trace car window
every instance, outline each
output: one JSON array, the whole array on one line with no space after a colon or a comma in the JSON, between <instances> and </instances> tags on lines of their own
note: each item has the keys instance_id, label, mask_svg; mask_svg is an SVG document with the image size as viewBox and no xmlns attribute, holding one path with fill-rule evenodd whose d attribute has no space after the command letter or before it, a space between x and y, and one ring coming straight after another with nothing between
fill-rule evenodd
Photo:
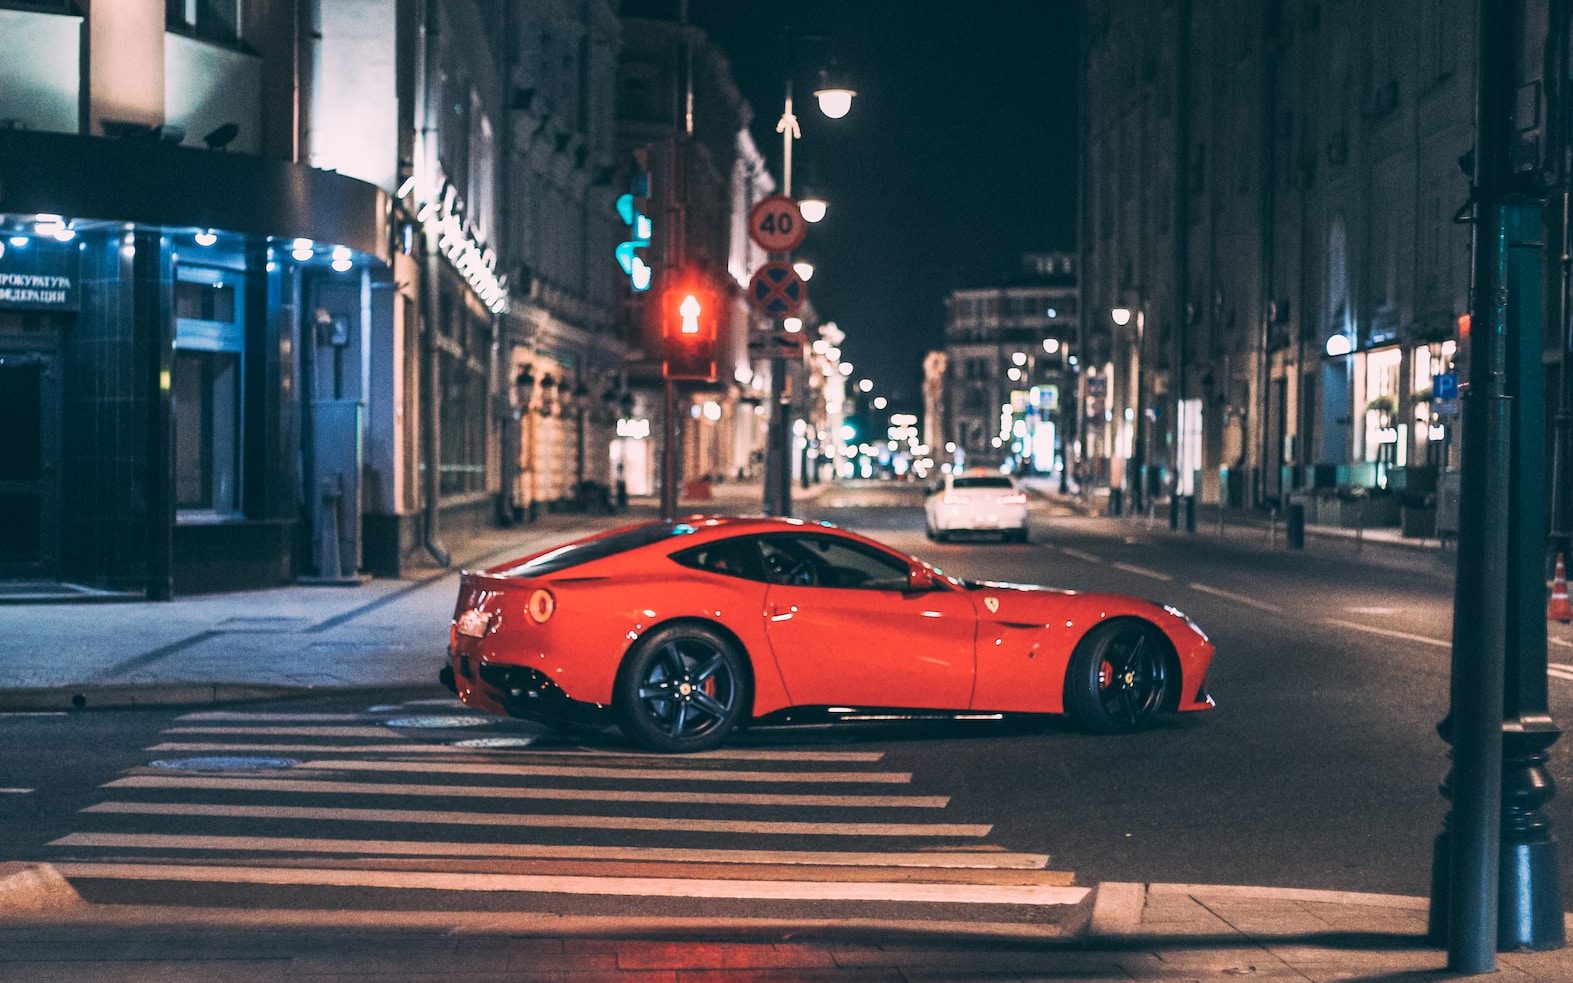
<instances>
[{"instance_id":1,"label":"car window","mask_svg":"<svg viewBox=\"0 0 1573 983\"><path fill-rule=\"evenodd\" d=\"M972 488L981 489L1010 489L1014 487L1011 478L1003 477L960 477L953 479L952 487L956 489Z\"/></svg>"},{"instance_id":2,"label":"car window","mask_svg":"<svg viewBox=\"0 0 1573 983\"><path fill-rule=\"evenodd\" d=\"M497 572L501 577L527 577L544 575L672 538L692 534L696 529L687 523L655 522L620 531L604 537L571 543L540 555L517 566Z\"/></svg>"},{"instance_id":3,"label":"car window","mask_svg":"<svg viewBox=\"0 0 1573 983\"><path fill-rule=\"evenodd\" d=\"M759 581L765 580L764 569L757 536L744 536L707 543L673 554L672 559L682 565L707 571Z\"/></svg>"},{"instance_id":4,"label":"car window","mask_svg":"<svg viewBox=\"0 0 1573 983\"><path fill-rule=\"evenodd\" d=\"M905 590L908 584L908 566L897 558L839 537L804 535L765 536L760 540L767 581L774 584L860 589Z\"/></svg>"}]
</instances>

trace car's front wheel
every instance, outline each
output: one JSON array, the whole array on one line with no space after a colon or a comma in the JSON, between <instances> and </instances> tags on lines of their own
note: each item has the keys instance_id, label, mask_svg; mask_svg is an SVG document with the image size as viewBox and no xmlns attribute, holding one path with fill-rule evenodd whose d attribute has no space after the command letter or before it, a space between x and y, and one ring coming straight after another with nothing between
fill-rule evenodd
<instances>
[{"instance_id":1,"label":"car's front wheel","mask_svg":"<svg viewBox=\"0 0 1573 983\"><path fill-rule=\"evenodd\" d=\"M629 738L650 749L665 752L690 752L708 749L721 743L741 722L750 704L749 685L742 654L722 635L701 625L674 625L648 635L631 655L619 679L616 703L621 727Z\"/></svg>"},{"instance_id":2,"label":"car's front wheel","mask_svg":"<svg viewBox=\"0 0 1573 983\"><path fill-rule=\"evenodd\" d=\"M1103 624L1088 633L1077 646L1068 665L1064 696L1066 712L1078 726L1091 732L1105 734L1135 731L1151 724L1164 708L1170 687L1179 681L1172 678L1166 652L1156 630L1144 622L1126 619Z\"/></svg>"}]
</instances>

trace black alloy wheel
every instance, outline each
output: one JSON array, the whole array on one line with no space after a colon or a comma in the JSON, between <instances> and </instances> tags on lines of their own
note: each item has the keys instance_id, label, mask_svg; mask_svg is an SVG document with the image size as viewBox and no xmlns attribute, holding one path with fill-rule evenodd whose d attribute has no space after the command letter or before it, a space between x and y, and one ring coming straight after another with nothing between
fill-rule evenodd
<instances>
[{"instance_id":1,"label":"black alloy wheel","mask_svg":"<svg viewBox=\"0 0 1573 983\"><path fill-rule=\"evenodd\" d=\"M1090 732L1108 734L1135 731L1150 725L1165 707L1173 680L1165 647L1152 626L1133 619L1122 619L1095 627L1078 645L1066 670L1065 711L1078 726Z\"/></svg>"},{"instance_id":2,"label":"black alloy wheel","mask_svg":"<svg viewBox=\"0 0 1573 983\"><path fill-rule=\"evenodd\" d=\"M691 752L711 748L721 743L739 724L751 704L748 679L742 657L731 643L716 632L699 625L676 625L648 635L631 655L619 678L617 698L620 726L628 737L648 749L665 752Z\"/></svg>"}]
</instances>

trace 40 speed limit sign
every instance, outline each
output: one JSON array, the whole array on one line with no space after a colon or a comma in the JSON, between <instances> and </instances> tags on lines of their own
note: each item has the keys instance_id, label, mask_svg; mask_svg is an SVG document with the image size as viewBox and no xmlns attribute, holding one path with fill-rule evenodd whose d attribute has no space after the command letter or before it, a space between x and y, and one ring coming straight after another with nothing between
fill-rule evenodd
<instances>
[{"instance_id":1,"label":"40 speed limit sign","mask_svg":"<svg viewBox=\"0 0 1573 983\"><path fill-rule=\"evenodd\" d=\"M775 195L761 200L752 207L749 217L749 233L754 242L768 252L787 252L797 247L803 240L806 230L806 224L795 201L783 195Z\"/></svg>"}]
</instances>

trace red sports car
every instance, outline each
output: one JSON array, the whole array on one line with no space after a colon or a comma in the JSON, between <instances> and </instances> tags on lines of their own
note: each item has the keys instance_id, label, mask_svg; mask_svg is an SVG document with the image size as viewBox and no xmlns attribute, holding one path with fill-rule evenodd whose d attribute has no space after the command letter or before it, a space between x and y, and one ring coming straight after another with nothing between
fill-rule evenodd
<instances>
[{"instance_id":1,"label":"red sports car","mask_svg":"<svg viewBox=\"0 0 1573 983\"><path fill-rule=\"evenodd\" d=\"M877 708L949 712L1065 713L1086 730L1108 733L1138 729L1163 712L1210 709L1205 679L1214 648L1200 628L1172 607L1127 597L958 579L844 528L789 519L694 517L679 522L650 522L599 534L462 577L443 678L467 705L566 726L617 723L631 740L660 751L695 751L715 746L741 724L816 709L845 714Z\"/></svg>"}]
</instances>

